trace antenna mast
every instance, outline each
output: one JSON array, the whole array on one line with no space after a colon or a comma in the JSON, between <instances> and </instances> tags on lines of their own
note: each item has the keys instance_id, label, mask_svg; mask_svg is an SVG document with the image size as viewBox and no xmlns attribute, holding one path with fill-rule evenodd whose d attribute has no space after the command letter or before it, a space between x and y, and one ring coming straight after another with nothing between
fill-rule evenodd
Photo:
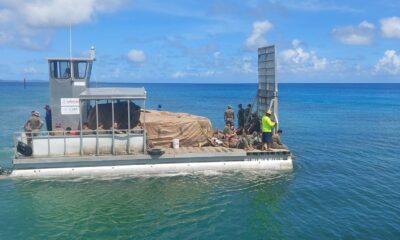
<instances>
[{"instance_id":1,"label":"antenna mast","mask_svg":"<svg viewBox=\"0 0 400 240\"><path fill-rule=\"evenodd\" d=\"M69 46L70 56L70 60L72 60L72 27L70 22L69 29Z\"/></svg>"}]
</instances>

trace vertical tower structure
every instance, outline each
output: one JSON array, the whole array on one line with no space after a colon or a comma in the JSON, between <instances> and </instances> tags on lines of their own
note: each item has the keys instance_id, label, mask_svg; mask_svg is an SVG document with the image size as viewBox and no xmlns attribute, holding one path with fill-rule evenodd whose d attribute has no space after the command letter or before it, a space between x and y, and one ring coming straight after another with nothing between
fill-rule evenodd
<instances>
[{"instance_id":1,"label":"vertical tower structure","mask_svg":"<svg viewBox=\"0 0 400 240\"><path fill-rule=\"evenodd\" d=\"M54 129L56 124L60 124L64 129L71 126L71 129L77 129L80 121L79 112L82 111L86 111L88 106L82 105L79 104L79 96L89 85L93 61L95 61L95 51L93 46L90 51L90 57L86 58L48 58L49 68L49 88L50 104L52 111L52 124Z\"/></svg>"},{"instance_id":2,"label":"vertical tower structure","mask_svg":"<svg viewBox=\"0 0 400 240\"><path fill-rule=\"evenodd\" d=\"M260 118L266 111L271 110L275 116L276 120L278 120L278 83L276 73L276 54L275 45L263 47L258 49L258 80L257 103L257 112Z\"/></svg>"}]
</instances>

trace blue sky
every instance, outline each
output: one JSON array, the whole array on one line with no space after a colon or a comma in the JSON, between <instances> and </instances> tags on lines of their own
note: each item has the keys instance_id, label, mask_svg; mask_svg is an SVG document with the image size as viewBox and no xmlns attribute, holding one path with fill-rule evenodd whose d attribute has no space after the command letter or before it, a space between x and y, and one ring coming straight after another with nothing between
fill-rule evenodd
<instances>
[{"instance_id":1,"label":"blue sky","mask_svg":"<svg viewBox=\"0 0 400 240\"><path fill-rule=\"evenodd\" d=\"M47 81L47 57L69 56L69 25L72 24L73 52L74 57L85 56L92 45L96 47L97 57L93 70L92 81L123 82L241 83L257 82L257 47L276 44L278 53L278 73L280 82L400 82L400 2L396 0L366 1L356 0L343 1L327 0L295 0L203 1L181 0L176 1L128 0L0 0L0 80L20 80L24 78Z\"/></svg>"}]
</instances>

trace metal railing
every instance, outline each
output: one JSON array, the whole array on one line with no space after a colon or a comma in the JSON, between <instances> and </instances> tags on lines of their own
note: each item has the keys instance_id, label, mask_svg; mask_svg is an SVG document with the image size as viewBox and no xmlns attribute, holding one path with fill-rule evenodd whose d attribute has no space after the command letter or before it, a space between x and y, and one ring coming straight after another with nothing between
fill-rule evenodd
<instances>
[{"instance_id":1,"label":"metal railing","mask_svg":"<svg viewBox=\"0 0 400 240\"><path fill-rule=\"evenodd\" d=\"M126 154L131 154L130 138L133 136L143 136L143 146L142 151L145 152L146 150L146 142L147 142L145 129L116 129L102 130L96 129L98 130L81 130L83 131L76 130L52 131L30 132L15 132L13 135L14 150L14 154L16 158L23 156L24 157L29 157L18 153L17 147L19 141L26 143L32 147L32 151L34 152L33 143L35 139L47 139L47 155L48 157L52 156L51 151L51 139L63 139L63 156L67 156L67 139L72 138L79 138L79 155L81 156L85 155L84 152L83 139L96 137L96 146L95 155L116 155L115 148L115 143L116 137L121 136L126 137ZM104 137L111 137L111 154L101 154L99 150L99 138ZM36 154L33 152L31 158Z\"/></svg>"}]
</instances>

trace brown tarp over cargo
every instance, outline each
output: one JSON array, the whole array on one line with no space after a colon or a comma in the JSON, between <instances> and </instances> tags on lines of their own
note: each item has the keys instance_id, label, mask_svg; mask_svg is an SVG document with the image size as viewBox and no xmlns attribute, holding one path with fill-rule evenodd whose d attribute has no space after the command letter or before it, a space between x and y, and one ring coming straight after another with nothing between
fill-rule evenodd
<instances>
[{"instance_id":1,"label":"brown tarp over cargo","mask_svg":"<svg viewBox=\"0 0 400 240\"><path fill-rule=\"evenodd\" d=\"M126 101L114 103L114 121L120 124L120 129L128 129L128 109L127 105L128 105ZM110 129L112 125L112 103L106 103L104 104L98 104L99 113L98 116L98 122L103 124L104 129ZM131 128L137 125L138 121L140 117L140 107L132 102L130 104L130 118L131 122L130 124ZM96 129L96 109L94 106L89 112L87 121L90 129Z\"/></svg>"},{"instance_id":2,"label":"brown tarp over cargo","mask_svg":"<svg viewBox=\"0 0 400 240\"><path fill-rule=\"evenodd\" d=\"M145 117L145 125L147 132L148 143L158 147L171 147L173 139L179 139L180 146L185 147L198 147L199 144L204 145L210 142L208 140L212 133L212 126L210 120L207 118L184 113L176 113L163 111L147 110L143 112L140 117L142 124Z\"/></svg>"}]
</instances>

